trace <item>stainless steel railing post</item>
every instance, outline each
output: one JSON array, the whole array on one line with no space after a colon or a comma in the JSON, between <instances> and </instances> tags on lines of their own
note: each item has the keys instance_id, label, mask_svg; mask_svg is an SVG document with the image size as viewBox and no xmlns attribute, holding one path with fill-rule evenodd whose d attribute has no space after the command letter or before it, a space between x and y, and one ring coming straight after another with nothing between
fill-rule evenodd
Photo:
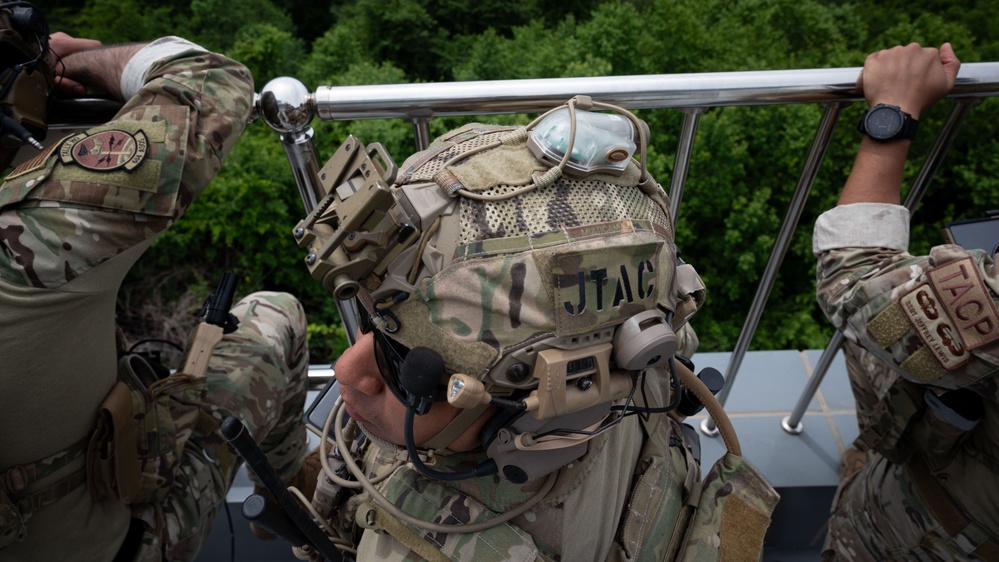
<instances>
[{"instance_id":1,"label":"stainless steel railing post","mask_svg":"<svg viewBox=\"0 0 999 562\"><path fill-rule=\"evenodd\" d=\"M718 396L719 402L724 405L733 386L744 356L754 335L780 266L820 167L840 113L846 102L827 104L810 151L788 210L756 294L725 373L725 384ZM700 425L702 431L709 436L717 435L717 428L713 420L707 418Z\"/></svg>"}]
</instances>

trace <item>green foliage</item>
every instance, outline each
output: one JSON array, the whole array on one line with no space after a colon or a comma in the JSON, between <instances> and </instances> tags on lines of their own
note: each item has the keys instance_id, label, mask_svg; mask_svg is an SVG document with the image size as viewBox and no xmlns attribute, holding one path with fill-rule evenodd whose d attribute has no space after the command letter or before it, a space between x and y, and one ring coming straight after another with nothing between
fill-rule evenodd
<instances>
[{"instance_id":1,"label":"green foliage","mask_svg":"<svg viewBox=\"0 0 999 562\"><path fill-rule=\"evenodd\" d=\"M298 0L252 0L236 3L214 0L80 0L45 4L53 28L110 42L146 40L167 34L182 35L245 62L255 74L258 89L273 76L294 75L309 87L388 84L436 81L685 73L861 66L869 51L914 41L933 46L951 40L964 62L999 60L999 42L992 28L999 17L999 2L979 0L661 0L507 1L492 0L336 0L319 5ZM760 108L721 108L701 114L677 226L677 243L709 287L707 305L694 320L704 350L733 349L795 191L823 110L815 105ZM304 301L309 317L314 361L324 361L344 348L345 340L330 295L310 277L289 232L304 213L277 134L261 123L250 126L210 189L137 265L128 282L165 279L179 288L212 286L223 267L241 273L240 293L264 288L294 292ZM824 346L833 329L814 304L814 258L811 253L811 225L819 213L833 205L849 171L858 141L853 125L864 108L858 103L844 110L769 297L752 348L811 348ZM974 108L916 215L912 230L912 252L924 252L940 241L939 227L944 221L981 216L995 204L999 186L999 102L991 99ZM412 151L414 135L411 124L396 120L314 123L320 161L324 161L350 132L366 142L382 142L399 164ZM648 156L650 172L669 187L683 113L673 110L640 111L654 133ZM953 104L946 101L924 114L906 171L911 182ZM444 118L429 123L434 136L468 119ZM480 116L479 121L524 123L530 116Z\"/></svg>"},{"instance_id":2,"label":"green foliage","mask_svg":"<svg viewBox=\"0 0 999 562\"><path fill-rule=\"evenodd\" d=\"M237 2L226 0L190 0L190 27L193 39L206 47L223 51L234 43L241 29L258 24L267 24L272 27L292 34L295 29L290 17L284 10L270 0L244 0Z\"/></svg>"},{"instance_id":3,"label":"green foliage","mask_svg":"<svg viewBox=\"0 0 999 562\"><path fill-rule=\"evenodd\" d=\"M172 19L172 9L167 6L153 7L134 0L92 0L79 15L75 26L68 28L79 36L97 39L105 43L117 43L145 40L174 32L168 22ZM64 29L50 24L53 31Z\"/></svg>"},{"instance_id":4,"label":"green foliage","mask_svg":"<svg viewBox=\"0 0 999 562\"><path fill-rule=\"evenodd\" d=\"M307 334L310 345L310 362L314 364L331 363L345 351L348 346L348 342L344 327L340 324L321 324L309 322L307 326Z\"/></svg>"},{"instance_id":5,"label":"green foliage","mask_svg":"<svg viewBox=\"0 0 999 562\"><path fill-rule=\"evenodd\" d=\"M271 79L281 76L295 75L299 64L306 54L302 41L295 37L291 31L283 30L270 23L255 23L239 29L236 39L231 49L226 53L231 57L244 63L251 71L258 89Z\"/></svg>"}]
</instances>

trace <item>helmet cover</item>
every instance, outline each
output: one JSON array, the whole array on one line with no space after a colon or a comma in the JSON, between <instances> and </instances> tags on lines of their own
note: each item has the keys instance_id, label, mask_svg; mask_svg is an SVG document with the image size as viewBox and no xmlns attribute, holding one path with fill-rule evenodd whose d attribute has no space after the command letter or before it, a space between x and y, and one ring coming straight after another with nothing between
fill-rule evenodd
<instances>
[{"instance_id":1,"label":"helmet cover","mask_svg":"<svg viewBox=\"0 0 999 562\"><path fill-rule=\"evenodd\" d=\"M388 336L408 348L429 347L442 355L448 373L463 373L482 380L491 388L523 388L531 382L506 375L507 364L498 365L505 356L543 342L571 347L586 344L579 339L610 338L614 328L637 314L653 309L666 313L676 310L675 272L677 259L668 199L660 186L644 174L633 158L621 174L562 175L546 186L525 190L552 168L531 152L524 129L472 123L441 136L430 147L407 158L391 188L398 199L418 208L421 200L448 194L432 213L421 213L423 240L395 257L384 276L369 275L359 296L367 309L383 321L375 321Z\"/></svg>"}]
</instances>

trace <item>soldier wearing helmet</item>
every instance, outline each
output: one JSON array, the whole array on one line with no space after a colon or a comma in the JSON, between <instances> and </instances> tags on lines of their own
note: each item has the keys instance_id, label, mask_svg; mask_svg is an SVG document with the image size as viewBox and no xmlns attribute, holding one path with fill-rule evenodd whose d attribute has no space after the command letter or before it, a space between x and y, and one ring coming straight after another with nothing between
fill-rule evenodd
<instances>
[{"instance_id":1,"label":"soldier wearing helmet","mask_svg":"<svg viewBox=\"0 0 999 562\"><path fill-rule=\"evenodd\" d=\"M689 506L697 503L700 472L695 433L682 425L684 392L675 375L697 344L685 322L703 302L705 290L693 269L678 258L667 196L644 168L648 128L628 111L580 95L522 128L472 123L444 135L396 169L379 146L365 146L351 136L321 173L329 196L294 230L314 276L339 298L356 298L361 317L359 338L335 364L342 399L326 421L337 441L313 501L343 545L356 541L358 560L674 560L688 541ZM719 540L755 560L777 494L758 478L765 491L750 499L757 529ZM717 558L718 542L700 542ZM344 500L346 488L361 492Z\"/></svg>"},{"instance_id":2,"label":"soldier wearing helmet","mask_svg":"<svg viewBox=\"0 0 999 562\"><path fill-rule=\"evenodd\" d=\"M216 429L223 414L242 417L285 482L300 474L307 443L301 418L308 361L304 312L294 296L281 293L256 293L241 300L221 326L200 324L179 374L159 376L148 361L116 342L114 312L118 288L127 271L157 237L182 216L219 169L249 118L253 92L252 78L244 66L180 38L168 37L145 44L108 46L58 33L50 37L39 9L25 2L0 3L0 107L3 119L4 168L18 148L33 152L0 184L0 397L0 558L7 560L193 560L211 527L238 464ZM125 105L110 122L43 146L49 92L57 82L67 96L84 94L82 86L105 92Z\"/></svg>"}]
</instances>

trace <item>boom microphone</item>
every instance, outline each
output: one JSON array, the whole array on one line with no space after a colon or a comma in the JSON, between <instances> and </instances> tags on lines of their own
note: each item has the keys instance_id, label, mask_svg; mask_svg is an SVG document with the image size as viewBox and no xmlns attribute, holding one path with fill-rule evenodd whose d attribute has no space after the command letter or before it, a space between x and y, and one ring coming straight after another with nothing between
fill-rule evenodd
<instances>
[{"instance_id":1,"label":"boom microphone","mask_svg":"<svg viewBox=\"0 0 999 562\"><path fill-rule=\"evenodd\" d=\"M434 403L438 384L445 372L443 358L434 350L424 347L418 347L409 351L401 367L400 384L406 393L406 414L404 431L407 451L414 467L423 475L436 480L453 481L494 474L498 469L494 460L488 459L469 470L461 472L443 472L429 467L422 461L416 448L413 425L415 415L425 415Z\"/></svg>"},{"instance_id":2,"label":"boom microphone","mask_svg":"<svg viewBox=\"0 0 999 562\"><path fill-rule=\"evenodd\" d=\"M443 358L434 350L424 347L417 347L408 352L402 364L400 375L400 385L406 393L407 408L413 408L417 415L424 415L429 411L434 401L439 381L445 373Z\"/></svg>"}]
</instances>

